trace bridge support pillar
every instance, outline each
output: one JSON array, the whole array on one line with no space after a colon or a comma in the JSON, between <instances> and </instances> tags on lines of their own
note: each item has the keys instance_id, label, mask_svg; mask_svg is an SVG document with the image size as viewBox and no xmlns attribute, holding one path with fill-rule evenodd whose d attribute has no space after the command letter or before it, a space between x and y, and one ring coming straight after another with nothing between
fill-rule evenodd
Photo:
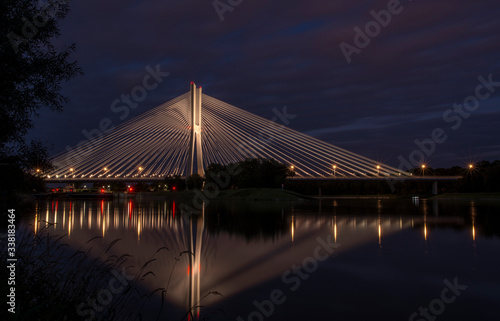
<instances>
[{"instance_id":1,"label":"bridge support pillar","mask_svg":"<svg viewBox=\"0 0 500 321\"><path fill-rule=\"evenodd\" d=\"M435 180L432 184L432 193L433 195L437 195L438 193L438 182L436 181Z\"/></svg>"},{"instance_id":2,"label":"bridge support pillar","mask_svg":"<svg viewBox=\"0 0 500 321\"><path fill-rule=\"evenodd\" d=\"M192 82L191 84L190 97L190 120L191 134L187 168L186 169L186 177L187 177L195 173L197 173L202 176L204 175L203 160L202 156L201 133L201 125L202 121L201 114L201 107L202 91L201 87L196 89L196 85ZM194 169L196 164L196 170Z\"/></svg>"}]
</instances>

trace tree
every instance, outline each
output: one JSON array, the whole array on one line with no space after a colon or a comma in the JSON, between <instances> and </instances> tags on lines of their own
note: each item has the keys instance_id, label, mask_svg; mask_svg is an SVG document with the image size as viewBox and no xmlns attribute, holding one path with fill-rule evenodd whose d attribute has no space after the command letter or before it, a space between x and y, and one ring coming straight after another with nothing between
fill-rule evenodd
<instances>
[{"instance_id":1,"label":"tree","mask_svg":"<svg viewBox=\"0 0 500 321\"><path fill-rule=\"evenodd\" d=\"M60 34L58 26L59 21L65 17L69 11L68 0L42 2L31 0L13 0L0 2L0 64L1 68L0 93L0 167L0 176L12 176L15 169L17 182L26 182L23 176L27 170L34 170L33 177L41 171L36 172L35 165L40 170L49 168L46 149L41 142L26 142L25 136L33 126L33 118L39 115L39 111L43 108L58 112L62 111L63 106L69 99L60 93L62 83L67 81L82 73L81 68L77 66L77 61L70 61L70 55L75 51L75 43L63 49L57 49L53 42ZM1 194L8 194L10 189L6 189ZM1 177L2 182L6 177Z\"/></svg>"},{"instance_id":2,"label":"tree","mask_svg":"<svg viewBox=\"0 0 500 321\"><path fill-rule=\"evenodd\" d=\"M263 187L270 188L279 188L289 174L287 166L273 159L255 158L248 158L242 161L226 166L215 164L209 165L205 171L206 184L215 183L222 189L230 187L245 188L259 188ZM238 174L229 174L228 167L234 168L238 168Z\"/></svg>"},{"instance_id":3,"label":"tree","mask_svg":"<svg viewBox=\"0 0 500 321\"><path fill-rule=\"evenodd\" d=\"M202 176L197 173L192 174L194 175L189 176L186 180L186 188L190 190L193 189L201 190L203 187L204 180Z\"/></svg>"},{"instance_id":4,"label":"tree","mask_svg":"<svg viewBox=\"0 0 500 321\"><path fill-rule=\"evenodd\" d=\"M149 192L150 190L150 185L144 182L139 182L134 185L134 190L137 192Z\"/></svg>"},{"instance_id":5,"label":"tree","mask_svg":"<svg viewBox=\"0 0 500 321\"><path fill-rule=\"evenodd\" d=\"M221 189L225 189L231 186L231 177L226 166L219 164L212 163L207 167L205 169L205 185L214 184Z\"/></svg>"},{"instance_id":6,"label":"tree","mask_svg":"<svg viewBox=\"0 0 500 321\"><path fill-rule=\"evenodd\" d=\"M176 176L169 176L165 177L164 181L164 185L167 185L167 189L170 191L180 191L185 190L186 187L185 180L180 177L179 175L174 175Z\"/></svg>"}]
</instances>

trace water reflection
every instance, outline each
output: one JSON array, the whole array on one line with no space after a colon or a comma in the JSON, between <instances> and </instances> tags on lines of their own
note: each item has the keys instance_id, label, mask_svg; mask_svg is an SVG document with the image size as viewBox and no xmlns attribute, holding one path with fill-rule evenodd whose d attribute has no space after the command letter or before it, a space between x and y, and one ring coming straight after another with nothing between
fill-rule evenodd
<instances>
[{"instance_id":1,"label":"water reflection","mask_svg":"<svg viewBox=\"0 0 500 321\"><path fill-rule=\"evenodd\" d=\"M340 244L339 251L347 251L365 244L375 244L373 251L381 256L385 238L404 230L418 230L425 244L421 251L428 253L428 243L435 228L471 229L471 240L475 246L479 212L474 201L461 206L458 212L455 206L444 208L437 201L419 200L410 202L377 200L364 202L333 200L319 203L303 204L214 202L188 219L179 214L178 204L172 201L141 201L129 200L70 201L54 200L38 203L33 217L33 228L36 233L53 222L55 231L66 233L70 244L77 248L98 234L104 241L94 246L96 255L102 254L109 243L117 238L121 239L110 253L118 255L126 253L133 256L135 266L139 266L147 260L152 253L164 245L171 250L163 257L159 258L155 266L156 279L144 281L149 289L169 286L166 300L186 310L199 304L203 294L216 290L225 296L207 298L209 305L233 296L280 276L286 270L310 256L318 243L317 239L331 236L334 242ZM200 311L194 308L195 316L199 316Z\"/></svg>"}]
</instances>

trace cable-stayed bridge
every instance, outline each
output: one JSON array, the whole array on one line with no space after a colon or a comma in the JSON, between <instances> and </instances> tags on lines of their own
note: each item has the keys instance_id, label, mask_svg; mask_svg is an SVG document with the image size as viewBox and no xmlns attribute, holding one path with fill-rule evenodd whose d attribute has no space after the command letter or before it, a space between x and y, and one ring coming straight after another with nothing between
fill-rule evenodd
<instances>
[{"instance_id":1,"label":"cable-stayed bridge","mask_svg":"<svg viewBox=\"0 0 500 321\"><path fill-rule=\"evenodd\" d=\"M295 178L396 179L409 178L410 174L322 141L203 94L201 89L191 82L191 90L124 123L110 132L81 144L66 152L60 153L51 159L57 169L44 175L46 180L69 181L82 180L86 181L107 180L159 180L170 175L178 175L184 177L197 173L203 176L205 167L213 163L226 165L250 158L271 158L287 165L294 172Z\"/></svg>"}]
</instances>

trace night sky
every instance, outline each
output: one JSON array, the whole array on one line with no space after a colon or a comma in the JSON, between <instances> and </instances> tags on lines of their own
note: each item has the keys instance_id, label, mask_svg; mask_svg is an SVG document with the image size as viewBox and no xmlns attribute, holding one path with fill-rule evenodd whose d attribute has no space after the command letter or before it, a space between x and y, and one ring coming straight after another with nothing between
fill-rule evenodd
<instances>
[{"instance_id":1,"label":"night sky","mask_svg":"<svg viewBox=\"0 0 500 321\"><path fill-rule=\"evenodd\" d=\"M500 4L499 0L383 1L306 1L220 0L221 7L230 2L236 5L218 15L212 0L188 0L102 1L72 1L70 14L60 24L62 35L55 42L61 46L76 43L77 51L74 56L86 74L64 85L63 91L71 100L62 113L42 111L30 136L52 144L51 155L86 138L81 131L99 128L100 119L109 118L114 126L188 91L191 80L202 86L204 93L268 119L274 117L273 108L280 110L287 106L288 113L298 115L290 121L289 127L370 158L397 167L400 163L399 156L416 160L423 154L430 167L462 166L468 161L500 159ZM112 102L142 85L148 67L170 73L156 88L147 91L146 96L128 116L111 111ZM414 140L427 141L420 149ZM437 142L429 144L434 132ZM454 107L465 102L466 107Z\"/></svg>"}]
</instances>

